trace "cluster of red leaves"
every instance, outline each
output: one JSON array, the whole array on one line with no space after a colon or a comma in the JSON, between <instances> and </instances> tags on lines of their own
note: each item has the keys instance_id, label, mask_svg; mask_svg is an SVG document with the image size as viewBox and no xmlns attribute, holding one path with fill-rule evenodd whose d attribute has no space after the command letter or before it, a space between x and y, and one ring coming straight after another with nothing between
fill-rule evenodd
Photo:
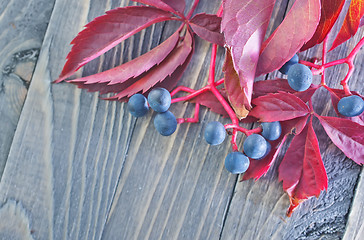
<instances>
[{"instance_id":1,"label":"cluster of red leaves","mask_svg":"<svg viewBox=\"0 0 364 240\"><path fill-rule=\"evenodd\" d=\"M225 46L226 51L224 88L219 89L220 94L227 100L238 118L246 121L281 122L283 130L281 137L271 143L273 149L263 160L252 160L249 169L243 176L243 180L254 178L258 179L266 173L278 155L289 134L295 135L279 167L279 180L283 182L283 188L290 195L291 205L287 214L291 214L295 207L304 200L312 196L318 196L321 190L327 189L327 176L321 157L317 138L312 123L313 117L317 117L334 144L340 148L347 156L359 164L364 164L364 115L352 118L318 116L312 109L311 98L320 86L313 85L305 92L296 92L290 88L286 79L279 79L254 82L255 77L278 69L296 53L310 48L322 42L331 30L343 8L345 0L296 0L283 21L273 33L264 41L265 36L276 0L243 1L239 0L223 0L223 17L202 13L191 16L199 0L194 3L190 11L185 15L185 0L132 0L147 6L133 6L114 9L95 19L85 27L72 42L73 46L67 57L67 61L57 83L67 79L83 66L128 38L155 23L166 21L180 21L181 25L176 32L158 46L141 56L112 69L89 76L67 81L90 91L98 91L102 94L111 94L105 99L124 101L137 92L145 94L153 87L162 87L171 90L175 87L190 61L194 50L194 34L214 44ZM352 37L363 23L364 5L363 0L351 0L345 20L332 46L331 50ZM229 117L226 109L211 91L205 91L189 101L209 107L213 111ZM345 96L345 91L324 86L330 92L333 105L336 112L339 99Z\"/></svg>"},{"instance_id":2,"label":"cluster of red leaves","mask_svg":"<svg viewBox=\"0 0 364 240\"><path fill-rule=\"evenodd\" d=\"M107 100L126 100L132 95L138 92L146 93L153 87L159 86L171 90L175 87L191 59L194 49L194 33L206 40L219 45L224 45L224 37L220 30L221 19L215 15L202 13L188 19L184 14L185 2L178 0L133 0L151 6L134 6L119 8L109 11L104 15L96 18L85 27L71 43L73 47L67 57L67 61L59 78L55 82L60 82L71 76L80 68L92 60L98 57L128 38L153 24L164 21L181 21L181 25L176 32L158 46L141 56L112 69L89 76L67 81L92 91L98 91L102 94L115 93Z\"/></svg>"},{"instance_id":3,"label":"cluster of red leaves","mask_svg":"<svg viewBox=\"0 0 364 240\"><path fill-rule=\"evenodd\" d=\"M290 197L291 205L287 213L289 215L304 200L312 196L318 196L321 190L327 189L327 175L321 157L317 138L312 125L313 114L317 116L331 140L350 158L359 164L364 164L364 154L363 115L350 120L333 117L320 117L307 104L319 86L312 85L309 89L303 92L296 92L289 87L287 80L283 79L254 82L255 77L278 69L296 53L312 47L324 40L336 21L344 5L345 0L297 0L283 21L268 39L263 41L275 0L254 1L225 0L222 26L228 50L225 65L225 86L229 100L237 115L244 117L249 114L263 122L281 121L284 131L279 139L271 143L273 151L262 160L252 160L249 169L243 176L243 180L253 178L257 179L266 173L276 158L283 144L291 132L295 135L279 167L279 180L283 182L283 187ZM353 36L356 32L364 12L364 2L352 0L344 22L331 48L333 49ZM337 102L346 94L343 90L327 88L330 92L333 105L337 112ZM239 86L243 91L236 90Z\"/></svg>"}]
</instances>

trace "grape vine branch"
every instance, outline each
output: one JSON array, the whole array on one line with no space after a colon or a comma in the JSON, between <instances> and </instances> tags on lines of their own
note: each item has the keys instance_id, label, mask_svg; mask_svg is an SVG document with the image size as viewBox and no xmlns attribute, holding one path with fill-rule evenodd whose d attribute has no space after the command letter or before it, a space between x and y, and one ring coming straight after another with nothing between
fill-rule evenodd
<instances>
[{"instance_id":1,"label":"grape vine branch","mask_svg":"<svg viewBox=\"0 0 364 240\"><path fill-rule=\"evenodd\" d=\"M157 115L154 124L161 134L167 136L175 131L177 124L199 122L200 107L204 106L230 119L231 123L224 125L215 121L207 134L215 135L214 128L219 128L219 139L208 136L207 142L212 145L224 139L227 132L231 137L232 152L225 158L225 168L233 174L244 173L241 180L258 179L265 175L278 156L289 135L294 136L278 168L279 181L283 181L283 188L290 197L290 206L287 212L288 217L300 203L313 196L319 196L321 191L327 189L327 176L313 124L313 117L317 118L332 142L348 157L360 165L364 164L364 97L357 92L349 89L348 82L354 71L354 59L364 45L364 36L345 58L327 62L327 53L355 35L364 15L364 4L357 4L356 0L351 1L343 24L329 51L328 48L328 36L344 6L345 0L326 1L322 0L296 0L282 22L268 38L264 40L276 0L247 1L235 0L223 0L216 14L194 13L200 1L195 0L185 16L185 0L132 0L145 5L122 7L108 11L105 15L96 18L88 24L71 43L73 47L67 57L67 61L59 77L55 82L66 81L93 92L98 91L105 100L125 101L137 96L127 104L135 108L130 113L139 117L148 112L147 96L157 88L168 95L167 111ZM98 57L128 38L153 24L166 21L178 21L182 24L169 38L148 52L128 62L103 72L71 80L66 80L85 64ZM176 86L193 55L195 46L195 34L212 44L207 85L197 90L184 86ZM312 97L321 86L329 91L333 107L338 117L321 116L314 111ZM340 82L343 89L330 88L325 80L325 72L327 68L343 64L348 65L348 72ZM168 109L170 104L186 102L195 104L194 117L176 119ZM297 52L303 51L322 43L322 56L311 61L299 60ZM216 80L216 62L218 46L225 47L224 78ZM287 78L255 81L255 77L275 71L280 70ZM242 122L261 122L257 128L247 129L239 125ZM243 149L239 149L237 142L238 133L246 134ZM274 126L278 134L274 138L265 132L265 126ZM320 84L312 84L313 75L321 75ZM181 97L175 97L180 91L187 94ZM256 149L260 154L247 153Z\"/></svg>"}]
</instances>

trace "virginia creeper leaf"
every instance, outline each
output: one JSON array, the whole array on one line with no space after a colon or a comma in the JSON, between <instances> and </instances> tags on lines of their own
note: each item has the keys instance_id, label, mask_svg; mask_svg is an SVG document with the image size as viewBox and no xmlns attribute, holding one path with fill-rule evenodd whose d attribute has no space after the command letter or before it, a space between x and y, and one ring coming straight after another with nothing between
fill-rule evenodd
<instances>
[{"instance_id":1,"label":"virginia creeper leaf","mask_svg":"<svg viewBox=\"0 0 364 240\"><path fill-rule=\"evenodd\" d=\"M300 134L306 125L307 123L307 121L310 115L307 115L300 117L284 121L281 121L282 131L282 135L288 134L292 134L296 135Z\"/></svg>"},{"instance_id":2,"label":"virginia creeper leaf","mask_svg":"<svg viewBox=\"0 0 364 240\"><path fill-rule=\"evenodd\" d=\"M176 86L178 82L182 76L187 67L191 60L194 52L195 45L195 41L193 37L192 38L192 45L191 43L192 49L190 53L184 63L175 70L172 74L162 81L156 84L155 87L161 87L167 89L168 91L172 91ZM193 36L193 34L192 32L188 31L191 36ZM151 90L150 88L149 92Z\"/></svg>"},{"instance_id":3,"label":"virginia creeper leaf","mask_svg":"<svg viewBox=\"0 0 364 240\"><path fill-rule=\"evenodd\" d=\"M189 22L191 27L195 33L203 39L208 41L219 45L222 46L224 45L224 37L222 33L220 31L221 19L222 18L215 15L203 13L199 13L201 14L196 14Z\"/></svg>"},{"instance_id":4,"label":"virginia creeper leaf","mask_svg":"<svg viewBox=\"0 0 364 240\"><path fill-rule=\"evenodd\" d=\"M148 5L153 6L160 9L174 13L177 15L180 15L176 12L179 12L183 14L185 7L185 0L133 0L131 1L142 3Z\"/></svg>"},{"instance_id":5,"label":"virginia creeper leaf","mask_svg":"<svg viewBox=\"0 0 364 240\"><path fill-rule=\"evenodd\" d=\"M332 104L337 115L343 118L349 119L353 121L362 125L364 125L364 114L363 112L360 116L352 117L347 117L340 114L337 107L338 103L340 99L347 96L345 93L345 91L341 89L336 89L330 88L330 91L329 91L331 98ZM354 91L350 91L353 95L357 95L364 99L364 97Z\"/></svg>"},{"instance_id":6,"label":"virginia creeper leaf","mask_svg":"<svg viewBox=\"0 0 364 240\"><path fill-rule=\"evenodd\" d=\"M326 132L332 141L338 148L342 150L345 155L357 163L361 165L364 163L364 126L347 119L338 118L334 117L329 117L319 116L319 119Z\"/></svg>"},{"instance_id":7,"label":"virginia creeper leaf","mask_svg":"<svg viewBox=\"0 0 364 240\"><path fill-rule=\"evenodd\" d=\"M283 181L283 188L289 195L291 203L286 215L290 216L293 211L301 202L310 197L314 196L318 197L321 191L322 190L327 189L327 175L321 158L318 141L312 125L312 121L309 122L300 134L296 135L293 139L279 167L279 181Z\"/></svg>"},{"instance_id":8,"label":"virginia creeper leaf","mask_svg":"<svg viewBox=\"0 0 364 240\"><path fill-rule=\"evenodd\" d=\"M313 35L319 22L321 11L320 0L300 0L295 2L287 15L283 21L273 33L262 45L261 53L259 59L256 75L266 74L280 68L289 60L293 57L293 56Z\"/></svg>"},{"instance_id":9,"label":"virginia creeper leaf","mask_svg":"<svg viewBox=\"0 0 364 240\"><path fill-rule=\"evenodd\" d=\"M185 0L162 0L162 1L170 6L175 10L178 12L182 13L183 15L185 8L186 5Z\"/></svg>"},{"instance_id":10,"label":"virginia creeper leaf","mask_svg":"<svg viewBox=\"0 0 364 240\"><path fill-rule=\"evenodd\" d=\"M338 17L344 5L345 1L346 0L321 0L321 16L320 21L315 33L314 34L310 40L302 47L300 51L303 51L308 49L322 42L325 38L337 20Z\"/></svg>"},{"instance_id":11,"label":"virginia creeper leaf","mask_svg":"<svg viewBox=\"0 0 364 240\"><path fill-rule=\"evenodd\" d=\"M242 90L241 86L239 82L239 78L237 73L234 68L233 63L233 61L229 50L227 48L225 61L224 65L223 70L225 74L225 80L224 82L227 93L228 99L236 114L239 119L243 119L244 118L248 115L249 111L247 109L246 104L250 104L250 100L248 99L248 95L246 91Z\"/></svg>"},{"instance_id":12,"label":"virginia creeper leaf","mask_svg":"<svg viewBox=\"0 0 364 240\"><path fill-rule=\"evenodd\" d=\"M74 74L77 70L92 60L98 57L118 44L136 33L155 23L168 20L174 15L170 13L159 9L142 6L131 6L129 7L119 8L108 11L105 15L96 18L85 26L85 29L76 36L71 43L73 46L67 57L67 61L59 77L55 82L60 82Z\"/></svg>"},{"instance_id":13,"label":"virginia creeper leaf","mask_svg":"<svg viewBox=\"0 0 364 240\"><path fill-rule=\"evenodd\" d=\"M236 71L239 78L241 88L244 94L244 101L243 103L246 109L251 109L251 98L256 69L262 44L268 25L275 2L275 0L247 1L235 0L226 0L222 3L224 8L222 20L222 30L224 34L227 47L231 52L233 66Z\"/></svg>"},{"instance_id":14,"label":"virginia creeper leaf","mask_svg":"<svg viewBox=\"0 0 364 240\"><path fill-rule=\"evenodd\" d=\"M191 34L188 30L184 39L168 56L168 57L157 66L151 69L133 84L124 90L112 97L113 98L121 99L125 97L129 97L134 94L141 91L144 93L152 87L162 81L166 79L180 66L185 62L192 50L193 46L193 39Z\"/></svg>"},{"instance_id":15,"label":"virginia creeper leaf","mask_svg":"<svg viewBox=\"0 0 364 240\"><path fill-rule=\"evenodd\" d=\"M188 101L192 103L197 103L202 105L211 109L211 111L212 111L221 115L224 117L229 117L229 115L213 93L210 91L206 91L201 94L190 100ZM221 95L227 100L226 92L225 89L218 89Z\"/></svg>"},{"instance_id":16,"label":"virginia creeper leaf","mask_svg":"<svg viewBox=\"0 0 364 240\"><path fill-rule=\"evenodd\" d=\"M351 0L351 2L347 13L342 26L338 34L335 39L331 48L330 51L332 50L349 39L353 36L354 36L358 29L360 24L361 19L364 15L364 1L362 0Z\"/></svg>"},{"instance_id":17,"label":"virginia creeper leaf","mask_svg":"<svg viewBox=\"0 0 364 240\"><path fill-rule=\"evenodd\" d=\"M318 88L318 86L312 84L309 89L305 90L307 91L298 92L292 89L289 85L287 79L273 79L275 80L270 80L258 81L254 83L253 90L253 98L256 98L265 95L269 93L273 93L284 92L291 93L295 95L301 99L302 101L307 102L312 96Z\"/></svg>"},{"instance_id":18,"label":"virginia creeper leaf","mask_svg":"<svg viewBox=\"0 0 364 240\"><path fill-rule=\"evenodd\" d=\"M150 69L154 66L160 64L172 51L176 46L178 42L180 33L181 32L177 31L170 37L161 44L156 47L148 52L130 61L109 70L85 77L69 81L73 83L80 82L87 84L102 83L106 83L110 85L117 84L125 82L131 78L134 78L139 76Z\"/></svg>"},{"instance_id":19,"label":"virginia creeper leaf","mask_svg":"<svg viewBox=\"0 0 364 240\"><path fill-rule=\"evenodd\" d=\"M291 119L307 115L310 111L307 105L299 98L291 93L279 92L280 93L270 94L256 98L252 102L255 106L249 114L257 118L262 122L282 121Z\"/></svg>"}]
</instances>

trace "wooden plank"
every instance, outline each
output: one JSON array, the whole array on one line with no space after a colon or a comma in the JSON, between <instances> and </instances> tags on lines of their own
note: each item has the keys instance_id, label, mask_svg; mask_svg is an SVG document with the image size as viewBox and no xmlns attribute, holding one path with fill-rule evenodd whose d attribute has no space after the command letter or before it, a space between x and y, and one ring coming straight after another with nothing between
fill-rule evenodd
<instances>
[{"instance_id":1,"label":"wooden plank","mask_svg":"<svg viewBox=\"0 0 364 240\"><path fill-rule=\"evenodd\" d=\"M154 128L153 123L154 114L142 119L137 120L135 129L131 140L130 147L120 179L115 198L101 239L215 239L219 238L224 222L224 216L236 180L236 176L228 174L223 165L224 158L230 150L230 144L227 139L221 146L210 147L203 138L203 129L209 121L216 120L227 123L228 119L223 119L203 108L200 114L201 122L197 124L181 124L172 136L168 137L160 136ZM196 52L184 76L181 84L197 89L206 84L209 60L211 52L210 44L197 38ZM194 106L180 103L172 105L171 110L178 117L189 117L193 115ZM218 9L220 1L200 1L198 11L214 12ZM219 70L221 69L224 56L221 48L218 55ZM167 25L164 31L164 37L170 35L174 29Z\"/></svg>"},{"instance_id":2,"label":"wooden plank","mask_svg":"<svg viewBox=\"0 0 364 240\"><path fill-rule=\"evenodd\" d=\"M0 180L4 168L24 101L26 96L28 87L34 70L35 65L48 23L55 0L32 0L28 1L18 0L0 1L0 27L1 31L0 38L0 130Z\"/></svg>"},{"instance_id":3,"label":"wooden plank","mask_svg":"<svg viewBox=\"0 0 364 240\"><path fill-rule=\"evenodd\" d=\"M359 240L363 238L364 234L364 179L364 172L362 169L360 176L355 192L355 197L352 204L346 227L345 233L343 237L343 240Z\"/></svg>"},{"instance_id":4,"label":"wooden plank","mask_svg":"<svg viewBox=\"0 0 364 240\"><path fill-rule=\"evenodd\" d=\"M228 211L225 227L222 234L222 239L319 239L341 239L345 231L345 227L355 188L360 170L359 166L349 159L331 142L316 119L314 124L320 145L320 149L328 176L329 182L328 191L321 193L319 199L312 198L304 203L294 212L291 218L284 217L289 204L289 199L282 189L282 184L278 182L277 168L282 157L281 155L266 176L255 182L253 180L237 183L232 201ZM324 115L335 116L329 95L323 88L314 96L314 108L317 113ZM355 44L364 36L364 32L361 28L354 39L328 54L328 61L346 57ZM347 71L345 67L340 66L328 69L326 77L329 86L339 88L339 80L343 79ZM363 95L363 71L356 70L349 83L351 89L358 91ZM303 54L299 54L301 58L309 59L314 56L320 56L321 48L316 47ZM359 70L364 59L364 53L362 50L356 58L355 64ZM337 33L343 20L343 15L332 32ZM270 74L270 78L283 76L280 73ZM329 43L333 41L332 34Z\"/></svg>"},{"instance_id":5,"label":"wooden plank","mask_svg":"<svg viewBox=\"0 0 364 240\"><path fill-rule=\"evenodd\" d=\"M98 95L79 90L72 84L51 84L61 71L66 56L70 48L69 44L85 23L102 14L108 9L128 4L130 2L87 0L77 1L67 0L65 1L56 1L29 90L9 154L8 160L0 186L0 214L2 219L0 227L2 239L99 239L108 213L129 143L135 121L128 114L124 114L125 108L124 104L99 100ZM101 61L94 61L83 71L89 75L105 68L110 68L124 59L136 56L146 46L138 45L144 34L128 43L126 47L119 47L105 55ZM15 212L17 217L11 217Z\"/></svg>"}]
</instances>

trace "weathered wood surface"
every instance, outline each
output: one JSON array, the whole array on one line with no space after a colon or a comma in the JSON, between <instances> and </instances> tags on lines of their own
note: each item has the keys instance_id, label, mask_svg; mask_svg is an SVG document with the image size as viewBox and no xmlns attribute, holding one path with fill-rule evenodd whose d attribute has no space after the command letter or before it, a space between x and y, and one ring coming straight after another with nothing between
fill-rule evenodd
<instances>
[{"instance_id":1,"label":"weathered wood surface","mask_svg":"<svg viewBox=\"0 0 364 240\"><path fill-rule=\"evenodd\" d=\"M48 23L54 4L54 0L31 0L27 1L19 0L0 1L0 98L0 179L2 174L12 141L14 134L32 76Z\"/></svg>"},{"instance_id":2,"label":"weathered wood surface","mask_svg":"<svg viewBox=\"0 0 364 240\"><path fill-rule=\"evenodd\" d=\"M6 153L7 163L0 185L0 239L9 239L319 239L342 239L346 228L345 239L360 238L363 224L363 214L356 211L362 207L363 179L358 186L350 215L347 221L360 169L348 159L329 141L322 128L318 128L320 147L329 179L329 189L317 199L311 199L302 205L290 219L284 216L290 202L277 181L277 171L272 170L259 181L238 182L237 176L231 175L224 169L223 160L230 150L230 144L228 140L218 147L209 147L202 138L204 126L211 120L228 121L204 109L200 113L201 122L197 124L182 124L171 137L162 137L153 129L153 113L137 120L128 114L124 104L99 100L98 95L82 91L69 84L50 84L60 72L67 53L70 49L69 43L85 23L109 9L133 4L126 0L79 0L56 0L53 8L34 74L28 79L32 79L23 109L17 110L20 117L12 143L10 153ZM88 75L114 66L131 59L152 48L171 34L176 27L173 22L150 28L85 67L83 74ZM210 44L197 38L195 55L181 83L198 89L206 83L210 50ZM277 4L269 31L276 27L293 1L279 0ZM332 52L328 60L346 56L353 45L364 34L361 29L355 39ZM193 106L181 103L172 106L171 110L179 117L190 117L193 113ZM315 102L327 102L327 105L318 105L314 108L320 113L332 115L328 94L316 95ZM338 79L344 76L345 68L335 68L328 73L329 85L338 87ZM363 73L359 67L350 81L350 86L362 93ZM217 11L220 1L200 1L198 10L210 13ZM302 58L319 55L320 48L314 48L304 55L300 54ZM222 68L223 50L218 53L218 69ZM362 51L356 59L356 65L360 66L364 56ZM17 111L8 109L6 115ZM0 54L14 54L0 50ZM37 37L42 41L44 33Z\"/></svg>"}]
</instances>

